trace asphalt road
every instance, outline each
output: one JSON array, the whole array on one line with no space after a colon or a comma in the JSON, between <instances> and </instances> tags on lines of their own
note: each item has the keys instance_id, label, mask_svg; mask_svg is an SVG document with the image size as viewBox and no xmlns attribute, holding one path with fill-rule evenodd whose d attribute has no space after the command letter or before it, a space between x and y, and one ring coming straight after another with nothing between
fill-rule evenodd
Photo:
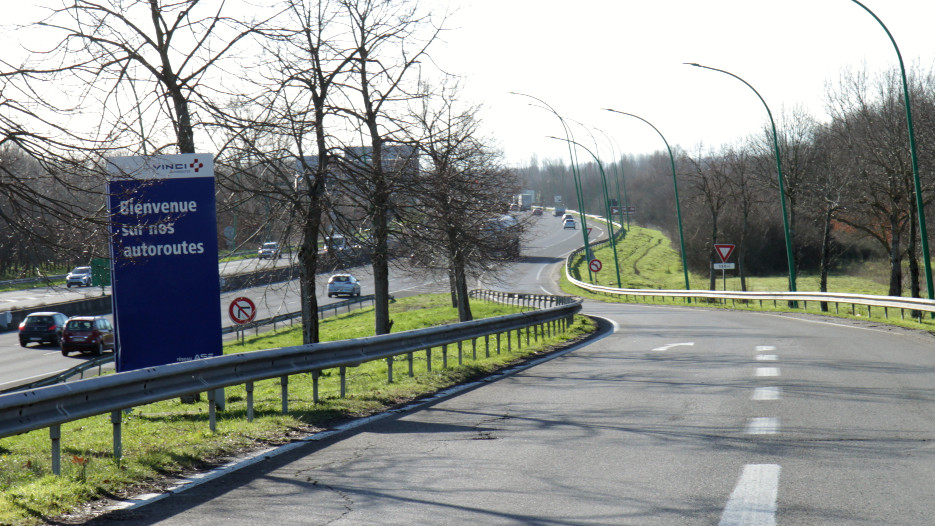
<instances>
[{"instance_id":1,"label":"asphalt road","mask_svg":"<svg viewBox=\"0 0 935 526\"><path fill-rule=\"evenodd\" d=\"M556 269L560 262L558 257L540 257L545 253L568 252L581 244L580 230L561 230L559 217L543 216L534 224L530 243L522 250L529 256L525 261L509 265L485 277L477 286L502 290L543 293L543 284L549 281L541 277L544 268ZM86 360L86 356L75 354L65 357L56 346L31 344L26 348L20 347L17 332L0 333L0 390L24 384L68 370ZM221 318L224 326L234 325L228 315L228 307L235 298L243 296L250 298L257 305L257 319L299 311L301 307L297 280L225 293L221 296ZM30 306L54 303L102 295L100 288L43 287L25 290L0 293L0 311ZM390 294L399 297L424 293L448 291L448 275L427 275L422 271L410 271L404 261L390 267ZM289 264L288 255L276 260L249 259L223 263L220 268L221 274L233 274ZM362 294L373 294L372 272L370 266L352 266L335 271L353 273L362 282ZM318 284L318 304L323 305L341 301L347 298L328 298L326 287L327 274L323 274ZM557 287L548 292L558 293ZM598 230L592 235L601 235Z\"/></svg>"},{"instance_id":2,"label":"asphalt road","mask_svg":"<svg viewBox=\"0 0 935 526\"><path fill-rule=\"evenodd\" d=\"M212 524L487 524L782 525L930 524L935 512L935 448L935 356L931 334L820 318L645 305L613 305L587 301L585 312L602 320L604 333L595 341L536 366L401 413L391 414L321 440L309 441L279 456L268 454L257 463L147 505L101 518L97 523L131 520L133 524L187 525Z\"/></svg>"}]
</instances>

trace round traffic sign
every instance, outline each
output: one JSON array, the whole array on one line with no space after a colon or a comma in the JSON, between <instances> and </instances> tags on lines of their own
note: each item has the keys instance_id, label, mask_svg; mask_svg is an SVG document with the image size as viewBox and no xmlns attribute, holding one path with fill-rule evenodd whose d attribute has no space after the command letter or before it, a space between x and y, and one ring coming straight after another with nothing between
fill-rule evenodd
<instances>
[{"instance_id":1,"label":"round traffic sign","mask_svg":"<svg viewBox=\"0 0 935 526\"><path fill-rule=\"evenodd\" d=\"M244 324L248 323L254 319L256 315L256 307L251 299L244 297L238 297L233 300L229 307L229 315L231 320L235 323L240 324Z\"/></svg>"},{"instance_id":2,"label":"round traffic sign","mask_svg":"<svg viewBox=\"0 0 935 526\"><path fill-rule=\"evenodd\" d=\"M596 259L592 259L589 263L589 267L592 272L599 272L602 268L602 264L600 260Z\"/></svg>"}]
</instances>

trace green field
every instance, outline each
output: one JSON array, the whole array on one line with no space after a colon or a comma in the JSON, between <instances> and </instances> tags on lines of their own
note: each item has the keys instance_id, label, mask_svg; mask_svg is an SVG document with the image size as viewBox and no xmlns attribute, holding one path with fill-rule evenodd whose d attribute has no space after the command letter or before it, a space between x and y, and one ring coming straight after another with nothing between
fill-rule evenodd
<instances>
[{"instance_id":1,"label":"green field","mask_svg":"<svg viewBox=\"0 0 935 526\"><path fill-rule=\"evenodd\" d=\"M387 383L387 364L381 360L348 369L346 397L341 398L338 371L323 370L319 383L319 403L313 403L311 374L296 375L289 378L289 414L282 414L281 387L278 378L254 383L255 419L247 423L244 386L226 388L227 408L219 413L216 433L209 431L207 400L191 404L171 400L136 408L123 418L123 459L118 463L112 456L112 429L108 413L62 425L62 476L51 475L49 431L45 429L0 440L0 524L42 524L98 498L128 496L162 488L159 482L167 476L205 469L243 451L285 443L297 437L321 430L340 420L372 414L456 384L480 377L514 362L539 354L594 330L589 319L579 316L564 336L554 335L518 350L515 336L509 351L504 337L498 355L494 338L486 349L484 339L465 343L461 348L463 365L459 365L458 346L448 346L446 369L441 348L432 351L432 372L428 372L425 352L414 353L414 376L409 378L406 356L397 356L393 384ZM390 305L396 331L457 322L457 314L447 294L403 298ZM324 320L321 327L322 340L327 341L372 334L373 311L369 308ZM225 345L226 354L301 344L300 325L280 330ZM477 319L517 312L517 308L472 300L472 309Z\"/></svg>"},{"instance_id":2,"label":"green field","mask_svg":"<svg viewBox=\"0 0 935 526\"><path fill-rule=\"evenodd\" d=\"M794 308L783 302L726 300L718 301L694 301L656 296L643 297L593 293L572 285L562 274L561 287L567 293L610 302L648 302L723 308L784 312L803 312L879 322L935 332L935 319L927 315L918 318L918 314L908 310L858 307L847 304L826 304L827 311L822 311L820 302L801 302ZM617 242L617 251L621 288L682 290L685 286L680 256L671 246L669 239L659 231L633 226L625 240ZM887 269L884 263L869 263L829 276L828 292L886 295L888 288L885 280ZM602 271L593 274L594 284L617 288L617 277L612 248L607 244L595 250L595 257L603 262ZM747 276L747 291L788 291L788 275L775 276ZM818 276L800 273L797 277L797 291L818 291ZM583 257L579 256L572 262L573 276L580 281L589 282L588 270ZM709 279L707 275L689 274L690 288L694 290L708 289ZM734 275L726 280L726 290L741 290L739 278ZM716 284L717 290L724 290L724 282L719 275Z\"/></svg>"}]
</instances>

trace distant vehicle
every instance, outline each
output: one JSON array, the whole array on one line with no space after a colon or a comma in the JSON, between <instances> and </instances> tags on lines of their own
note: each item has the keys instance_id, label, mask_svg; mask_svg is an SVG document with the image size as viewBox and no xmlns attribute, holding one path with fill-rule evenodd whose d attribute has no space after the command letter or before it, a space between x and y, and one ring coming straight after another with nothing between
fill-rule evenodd
<instances>
[{"instance_id":1,"label":"distant vehicle","mask_svg":"<svg viewBox=\"0 0 935 526\"><path fill-rule=\"evenodd\" d=\"M328 281L328 297L343 295L349 296L361 296L361 287L359 282L353 275L347 274L335 274L330 277Z\"/></svg>"},{"instance_id":2,"label":"distant vehicle","mask_svg":"<svg viewBox=\"0 0 935 526\"><path fill-rule=\"evenodd\" d=\"M324 251L335 253L348 251L351 248L344 235L336 234L325 239L324 247Z\"/></svg>"},{"instance_id":3,"label":"distant vehicle","mask_svg":"<svg viewBox=\"0 0 935 526\"><path fill-rule=\"evenodd\" d=\"M564 221L570 219L574 219L572 215L568 213L566 213L562 216L562 220Z\"/></svg>"},{"instance_id":4,"label":"distant vehicle","mask_svg":"<svg viewBox=\"0 0 935 526\"><path fill-rule=\"evenodd\" d=\"M577 229L576 228L575 220L572 218L568 218L563 221L563 229L567 229L569 228L573 229Z\"/></svg>"},{"instance_id":5,"label":"distant vehicle","mask_svg":"<svg viewBox=\"0 0 935 526\"><path fill-rule=\"evenodd\" d=\"M278 243L274 242L266 242L259 248L258 253L258 259L277 259L281 258L281 252Z\"/></svg>"},{"instance_id":6,"label":"distant vehicle","mask_svg":"<svg viewBox=\"0 0 935 526\"><path fill-rule=\"evenodd\" d=\"M80 266L75 268L66 275L66 287L70 288L72 286L91 286L92 282L92 271L90 266Z\"/></svg>"},{"instance_id":7,"label":"distant vehicle","mask_svg":"<svg viewBox=\"0 0 935 526\"><path fill-rule=\"evenodd\" d=\"M509 211L512 212L516 212L520 211L520 208L518 204L516 203L512 203L509 208Z\"/></svg>"},{"instance_id":8,"label":"distant vehicle","mask_svg":"<svg viewBox=\"0 0 935 526\"><path fill-rule=\"evenodd\" d=\"M61 351L64 356L68 356L70 352L90 353L96 356L100 356L104 350L115 350L115 338L114 329L110 321L102 316L75 316L67 320L61 338Z\"/></svg>"},{"instance_id":9,"label":"distant vehicle","mask_svg":"<svg viewBox=\"0 0 935 526\"><path fill-rule=\"evenodd\" d=\"M26 347L28 343L49 343L57 346L60 342L63 328L67 320L67 316L62 312L37 312L29 314L19 325L19 342L22 347Z\"/></svg>"},{"instance_id":10,"label":"distant vehicle","mask_svg":"<svg viewBox=\"0 0 935 526\"><path fill-rule=\"evenodd\" d=\"M532 206L533 194L527 193L523 193L519 194L516 194L514 198L515 202L519 207L519 211L525 211L530 210L531 206Z\"/></svg>"},{"instance_id":11,"label":"distant vehicle","mask_svg":"<svg viewBox=\"0 0 935 526\"><path fill-rule=\"evenodd\" d=\"M532 211L532 215L537 216L539 216L543 215L543 211L541 207L534 207Z\"/></svg>"},{"instance_id":12,"label":"distant vehicle","mask_svg":"<svg viewBox=\"0 0 935 526\"><path fill-rule=\"evenodd\" d=\"M565 214L566 210L564 207L560 206L556 206L553 211L553 216L557 216L555 217L561 216Z\"/></svg>"}]
</instances>

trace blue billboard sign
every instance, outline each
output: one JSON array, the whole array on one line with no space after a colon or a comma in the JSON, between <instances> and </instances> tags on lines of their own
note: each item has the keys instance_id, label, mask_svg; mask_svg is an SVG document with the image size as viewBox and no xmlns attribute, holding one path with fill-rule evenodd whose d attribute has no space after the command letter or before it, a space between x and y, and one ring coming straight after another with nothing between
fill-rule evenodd
<instances>
[{"instance_id":1,"label":"blue billboard sign","mask_svg":"<svg viewBox=\"0 0 935 526\"><path fill-rule=\"evenodd\" d=\"M182 154L150 157L123 157L108 159L108 199L110 223L112 274L112 295L117 338L117 371L124 371L220 355L222 351L217 229L213 157L209 154Z\"/></svg>"}]
</instances>

